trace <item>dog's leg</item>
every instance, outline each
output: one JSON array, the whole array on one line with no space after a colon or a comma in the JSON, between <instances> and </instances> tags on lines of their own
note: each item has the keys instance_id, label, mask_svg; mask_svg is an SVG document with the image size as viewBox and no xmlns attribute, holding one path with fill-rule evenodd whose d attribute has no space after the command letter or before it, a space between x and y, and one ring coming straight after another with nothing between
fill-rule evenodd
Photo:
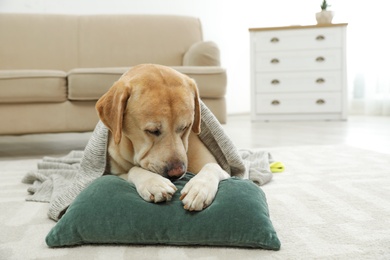
<instances>
[{"instance_id":1,"label":"dog's leg","mask_svg":"<svg viewBox=\"0 0 390 260\"><path fill-rule=\"evenodd\" d=\"M171 199L173 195L177 189L175 185L168 179L161 176L157 174L136 166L135 166L130 169L128 176L128 181L134 183L139 194L145 201L158 203L159 202L172 200Z\"/></svg>"},{"instance_id":2,"label":"dog's leg","mask_svg":"<svg viewBox=\"0 0 390 260\"><path fill-rule=\"evenodd\" d=\"M218 189L219 182L230 177L228 173L223 170L217 163L208 163L185 185L181 192L181 199L185 209L191 211L199 211L205 208L211 204L214 199Z\"/></svg>"}]
</instances>

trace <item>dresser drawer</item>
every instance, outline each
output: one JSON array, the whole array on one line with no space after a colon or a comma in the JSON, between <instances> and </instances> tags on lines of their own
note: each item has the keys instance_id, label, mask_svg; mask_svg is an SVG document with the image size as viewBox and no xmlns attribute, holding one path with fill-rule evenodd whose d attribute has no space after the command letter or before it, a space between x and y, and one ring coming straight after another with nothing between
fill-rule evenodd
<instances>
[{"instance_id":1,"label":"dresser drawer","mask_svg":"<svg viewBox=\"0 0 390 260\"><path fill-rule=\"evenodd\" d=\"M324 48L338 48L342 46L343 28L318 28L301 30L301 29L282 30L264 31L252 32L255 51L265 52L266 51L295 50L321 49Z\"/></svg>"},{"instance_id":2,"label":"dresser drawer","mask_svg":"<svg viewBox=\"0 0 390 260\"><path fill-rule=\"evenodd\" d=\"M302 113L336 113L341 111L342 105L342 97L340 93L324 93L294 94L287 93L283 94L256 94L256 113L265 114L278 114L285 113L283 114Z\"/></svg>"},{"instance_id":3,"label":"dresser drawer","mask_svg":"<svg viewBox=\"0 0 390 260\"><path fill-rule=\"evenodd\" d=\"M256 61L254 65L257 72L262 72L266 71L270 72L277 71L291 71L304 70L308 71L315 70L322 70L331 69L335 70L341 68L342 54L341 49L332 49L330 50L317 50L303 51L273 52L261 53L263 52L256 53L255 56Z\"/></svg>"},{"instance_id":4,"label":"dresser drawer","mask_svg":"<svg viewBox=\"0 0 390 260\"><path fill-rule=\"evenodd\" d=\"M340 70L336 71L324 71L302 72L288 72L266 73L256 73L255 84L257 93L269 93L292 92L325 92L340 91L342 88L342 74Z\"/></svg>"}]
</instances>

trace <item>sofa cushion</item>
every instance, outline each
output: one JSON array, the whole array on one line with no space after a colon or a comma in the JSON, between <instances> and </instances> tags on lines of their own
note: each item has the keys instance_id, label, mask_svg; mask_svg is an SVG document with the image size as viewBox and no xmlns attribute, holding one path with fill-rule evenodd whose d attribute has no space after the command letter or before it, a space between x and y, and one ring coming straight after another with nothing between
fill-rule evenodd
<instances>
[{"instance_id":1,"label":"sofa cushion","mask_svg":"<svg viewBox=\"0 0 390 260\"><path fill-rule=\"evenodd\" d=\"M128 70L128 68L80 68L69 71L68 76L68 98L71 100L98 100L103 94L107 92L114 82L118 80L122 74Z\"/></svg>"},{"instance_id":2,"label":"sofa cushion","mask_svg":"<svg viewBox=\"0 0 390 260\"><path fill-rule=\"evenodd\" d=\"M202 40L202 33L200 20L194 17L170 15L122 15L90 15L80 16L79 21L79 67L87 68L98 67L113 67L132 66L144 63L155 63L170 66L181 66L183 62L183 57L186 51L195 43Z\"/></svg>"},{"instance_id":3,"label":"sofa cushion","mask_svg":"<svg viewBox=\"0 0 390 260\"><path fill-rule=\"evenodd\" d=\"M10 103L6 104L0 103L0 119L2 120L0 124L0 135L7 135L41 133L74 132L79 132L92 131L99 120L95 107L95 101L67 101L59 103ZM63 147L64 151L68 149L73 149L70 147Z\"/></svg>"},{"instance_id":4,"label":"sofa cushion","mask_svg":"<svg viewBox=\"0 0 390 260\"><path fill-rule=\"evenodd\" d=\"M0 69L8 70L27 69L36 70L41 69L58 70L67 71L75 66L78 61L78 39L79 35L78 30L78 15L42 14L30 14L0 13Z\"/></svg>"},{"instance_id":5,"label":"sofa cushion","mask_svg":"<svg viewBox=\"0 0 390 260\"><path fill-rule=\"evenodd\" d=\"M123 67L117 68L80 68L69 71L68 76L68 98L71 100L98 100L112 86L114 82L118 80L122 74L126 72L129 68ZM226 70L220 67L211 67L205 66L201 67L187 66L172 67L182 73L187 75L195 80L198 86L201 98L224 98L226 91Z\"/></svg>"},{"instance_id":6,"label":"sofa cushion","mask_svg":"<svg viewBox=\"0 0 390 260\"><path fill-rule=\"evenodd\" d=\"M220 66L220 54L218 46L213 42L209 41L204 42L203 41L193 44L190 48L185 54L183 58L183 66Z\"/></svg>"},{"instance_id":7,"label":"sofa cushion","mask_svg":"<svg viewBox=\"0 0 390 260\"><path fill-rule=\"evenodd\" d=\"M201 98L210 98L217 99L224 98L226 91L227 81L226 70L223 68L215 66L184 66L180 67L172 67L182 73L187 75L195 80L197 84Z\"/></svg>"},{"instance_id":8,"label":"sofa cushion","mask_svg":"<svg viewBox=\"0 0 390 260\"><path fill-rule=\"evenodd\" d=\"M62 71L50 70L0 70L0 103L15 103L26 102L30 103L45 102L63 102L67 100L66 94L67 90L66 83L66 73Z\"/></svg>"}]
</instances>

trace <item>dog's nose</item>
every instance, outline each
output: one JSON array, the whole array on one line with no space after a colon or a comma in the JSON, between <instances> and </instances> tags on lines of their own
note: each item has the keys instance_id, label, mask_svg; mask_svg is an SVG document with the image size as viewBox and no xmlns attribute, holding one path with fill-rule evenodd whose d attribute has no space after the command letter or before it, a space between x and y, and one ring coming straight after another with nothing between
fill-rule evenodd
<instances>
[{"instance_id":1,"label":"dog's nose","mask_svg":"<svg viewBox=\"0 0 390 260\"><path fill-rule=\"evenodd\" d=\"M186 167L184 163L183 162L175 161L176 162L169 163L167 168L167 172L168 178L173 179L177 179L183 176L183 175L186 171Z\"/></svg>"}]
</instances>

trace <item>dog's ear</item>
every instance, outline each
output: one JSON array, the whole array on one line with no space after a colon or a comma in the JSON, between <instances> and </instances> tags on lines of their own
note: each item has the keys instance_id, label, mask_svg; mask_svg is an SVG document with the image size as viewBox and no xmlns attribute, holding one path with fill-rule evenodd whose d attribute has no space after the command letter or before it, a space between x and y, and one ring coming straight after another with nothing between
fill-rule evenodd
<instances>
[{"instance_id":1,"label":"dog's ear","mask_svg":"<svg viewBox=\"0 0 390 260\"><path fill-rule=\"evenodd\" d=\"M109 91L102 96L96 103L96 109L101 120L110 130L114 138L115 143L117 144L120 142L122 133L122 128L124 112L126 108L127 102L130 96L131 88L125 85L123 81L116 81Z\"/></svg>"},{"instance_id":2,"label":"dog's ear","mask_svg":"<svg viewBox=\"0 0 390 260\"><path fill-rule=\"evenodd\" d=\"M192 88L194 92L194 101L195 106L194 110L194 121L192 126L192 130L195 134L199 134L201 131L201 112L200 101L199 92L196 84L194 80L190 78L189 83Z\"/></svg>"}]
</instances>

